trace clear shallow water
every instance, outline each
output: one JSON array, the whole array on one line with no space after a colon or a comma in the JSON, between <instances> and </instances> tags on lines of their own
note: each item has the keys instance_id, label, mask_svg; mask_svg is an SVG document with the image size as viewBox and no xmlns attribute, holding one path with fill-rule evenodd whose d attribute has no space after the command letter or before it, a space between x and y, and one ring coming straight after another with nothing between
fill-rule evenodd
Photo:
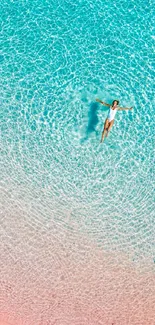
<instances>
[{"instance_id":1,"label":"clear shallow water","mask_svg":"<svg viewBox=\"0 0 155 325\"><path fill-rule=\"evenodd\" d=\"M39 219L45 230L54 221L58 228L74 230L77 236L83 234L107 251L115 250L129 254L131 260L152 264L154 260L154 148L154 76L153 67L154 45L154 31L153 26L154 10L152 1L129 1L118 1L117 5L112 1L80 1L73 3L69 1L4 1L1 7L1 50L0 54L1 72L1 164L3 208L7 213L19 206L22 212L29 211L29 223L35 226ZM134 107L133 112L118 112L113 129L104 143L99 144L104 121L107 115L106 108L95 102L96 96L109 103L118 98L121 106Z\"/></svg>"}]
</instances>

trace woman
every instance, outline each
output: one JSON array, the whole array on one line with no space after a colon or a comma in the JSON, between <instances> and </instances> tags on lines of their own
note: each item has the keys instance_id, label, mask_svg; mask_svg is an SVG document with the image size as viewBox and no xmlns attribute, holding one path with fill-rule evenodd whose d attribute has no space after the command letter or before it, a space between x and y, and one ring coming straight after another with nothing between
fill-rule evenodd
<instances>
[{"instance_id":1,"label":"woman","mask_svg":"<svg viewBox=\"0 0 155 325\"><path fill-rule=\"evenodd\" d=\"M118 106L119 102L118 100L114 100L112 103L112 105L108 104L104 102L99 99L96 99L96 101L104 105L104 106L108 106L110 108L109 111L108 116L105 121L104 126L104 128L102 132L101 142L103 142L105 136L105 134L107 138L108 134L112 127L114 123L114 119L117 111L120 110L131 110L132 108L133 107L127 108L120 107Z\"/></svg>"}]
</instances>

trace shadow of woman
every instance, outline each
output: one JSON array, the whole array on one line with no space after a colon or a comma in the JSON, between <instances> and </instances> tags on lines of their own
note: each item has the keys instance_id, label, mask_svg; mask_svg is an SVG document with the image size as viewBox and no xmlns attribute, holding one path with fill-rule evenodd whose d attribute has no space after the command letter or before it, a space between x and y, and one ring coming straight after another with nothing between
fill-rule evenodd
<instances>
[{"instance_id":1,"label":"shadow of woman","mask_svg":"<svg viewBox=\"0 0 155 325\"><path fill-rule=\"evenodd\" d=\"M97 133L96 127L99 121L97 114L98 108L99 107L97 103L93 102L94 103L91 103L89 108L88 115L88 123L86 128L85 137L81 140L81 144L82 143L88 139L89 135L93 132Z\"/></svg>"},{"instance_id":2,"label":"shadow of woman","mask_svg":"<svg viewBox=\"0 0 155 325\"><path fill-rule=\"evenodd\" d=\"M88 123L87 127L86 132L88 135L92 132L96 132L96 127L98 123L99 120L97 115L98 105L97 103L91 103L90 106L88 113Z\"/></svg>"}]
</instances>

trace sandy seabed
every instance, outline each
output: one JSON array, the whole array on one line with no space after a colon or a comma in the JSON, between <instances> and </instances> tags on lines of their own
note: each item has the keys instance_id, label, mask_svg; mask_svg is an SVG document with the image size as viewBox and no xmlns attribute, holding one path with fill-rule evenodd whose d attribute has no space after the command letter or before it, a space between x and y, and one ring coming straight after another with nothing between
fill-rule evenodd
<instances>
[{"instance_id":1,"label":"sandy seabed","mask_svg":"<svg viewBox=\"0 0 155 325\"><path fill-rule=\"evenodd\" d=\"M88 235L80 233L77 224L70 221L69 228L52 220L44 223L42 216L35 216L35 211L24 211L22 207L18 204L10 209L10 205L5 205L0 228L1 233L0 240L0 275L1 281L0 304L0 325L113 325L154 325L155 305L155 278L153 268L148 260L138 265L132 260L132 253L129 248L128 256L118 251L106 251L91 240Z\"/></svg>"}]
</instances>

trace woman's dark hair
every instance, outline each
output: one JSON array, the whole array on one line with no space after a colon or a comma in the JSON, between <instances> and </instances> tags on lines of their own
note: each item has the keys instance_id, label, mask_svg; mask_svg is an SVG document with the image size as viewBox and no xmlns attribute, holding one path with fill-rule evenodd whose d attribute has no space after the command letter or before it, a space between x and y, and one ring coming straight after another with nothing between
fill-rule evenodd
<instances>
[{"instance_id":1,"label":"woman's dark hair","mask_svg":"<svg viewBox=\"0 0 155 325\"><path fill-rule=\"evenodd\" d=\"M118 106L119 102L118 100L114 100L112 103L112 108L113 106L115 101L116 101Z\"/></svg>"}]
</instances>

